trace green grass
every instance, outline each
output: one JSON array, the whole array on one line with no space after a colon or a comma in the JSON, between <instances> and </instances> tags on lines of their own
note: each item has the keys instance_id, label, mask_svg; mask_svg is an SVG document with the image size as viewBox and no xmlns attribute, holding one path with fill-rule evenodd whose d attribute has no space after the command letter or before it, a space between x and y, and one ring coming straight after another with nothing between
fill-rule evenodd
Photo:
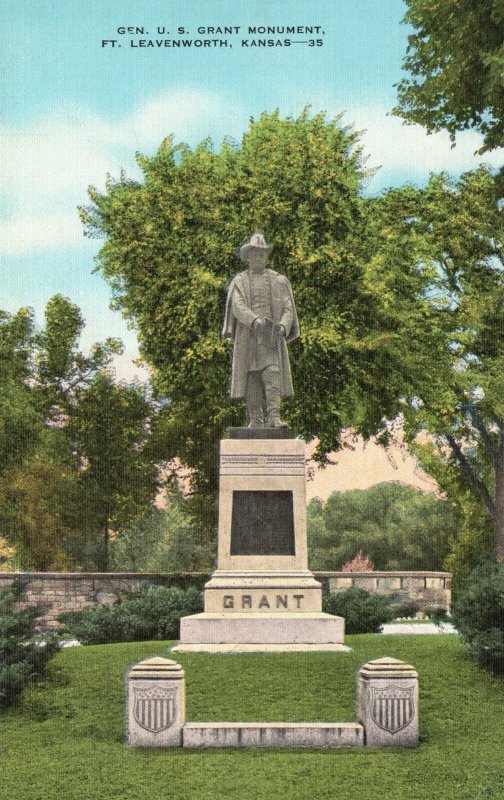
<instances>
[{"instance_id":1,"label":"green grass","mask_svg":"<svg viewBox=\"0 0 504 800\"><path fill-rule=\"evenodd\" d=\"M187 720L301 720L352 721L354 714L354 678L357 667L366 660L388 655L410 662L419 670L421 745L416 750L256 750L238 751L130 750L123 745L123 702L124 674L130 662L155 654L166 655L166 643L155 642L74 648L61 651L50 664L47 676L39 684L26 689L17 707L6 712L0 721L1 772L0 793L2 800L189 800L272 800L279 798L293 800L367 800L374 797L389 800L501 800L504 796L504 680L481 671L469 660L456 636L389 636L362 635L346 637L355 652L348 654L258 654L221 656L176 654L187 675Z\"/></svg>"}]
</instances>

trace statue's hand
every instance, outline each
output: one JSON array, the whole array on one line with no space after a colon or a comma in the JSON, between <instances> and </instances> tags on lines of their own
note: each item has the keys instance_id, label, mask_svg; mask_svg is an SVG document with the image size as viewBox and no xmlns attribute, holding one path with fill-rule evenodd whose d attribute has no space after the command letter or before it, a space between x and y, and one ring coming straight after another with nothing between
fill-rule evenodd
<instances>
[{"instance_id":1,"label":"statue's hand","mask_svg":"<svg viewBox=\"0 0 504 800\"><path fill-rule=\"evenodd\" d=\"M266 322L265 318L261 318L259 317L254 320L254 326L256 326L258 328L265 328L266 324Z\"/></svg>"}]
</instances>

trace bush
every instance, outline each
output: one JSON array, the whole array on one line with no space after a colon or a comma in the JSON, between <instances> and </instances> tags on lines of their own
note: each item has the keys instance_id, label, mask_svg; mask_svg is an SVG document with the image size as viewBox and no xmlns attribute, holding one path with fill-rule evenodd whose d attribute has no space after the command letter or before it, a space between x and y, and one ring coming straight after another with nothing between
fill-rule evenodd
<instances>
[{"instance_id":1,"label":"bush","mask_svg":"<svg viewBox=\"0 0 504 800\"><path fill-rule=\"evenodd\" d=\"M19 611L14 611L14 604L23 595L24 587L19 580L7 587L0 590L0 706L5 707L13 703L14 699L20 694L26 683L42 674L47 663L58 648L57 637L47 637L44 642L34 642L34 621L39 612L35 606Z\"/></svg>"},{"instance_id":2,"label":"bush","mask_svg":"<svg viewBox=\"0 0 504 800\"><path fill-rule=\"evenodd\" d=\"M469 575L464 589L460 591L453 606L452 617L456 627L477 663L481 666L495 673L504 673L504 562L485 561Z\"/></svg>"},{"instance_id":3,"label":"bush","mask_svg":"<svg viewBox=\"0 0 504 800\"><path fill-rule=\"evenodd\" d=\"M379 632L383 624L394 619L394 613L390 607L391 596L372 595L361 588L351 588L343 592L330 594L323 598L323 610L327 613L345 617L345 629L347 634L374 632Z\"/></svg>"},{"instance_id":4,"label":"bush","mask_svg":"<svg viewBox=\"0 0 504 800\"><path fill-rule=\"evenodd\" d=\"M120 642L175 639L179 638L179 622L181 617L200 612L202 608L201 593L193 586L184 591L177 587L151 586L136 597L130 598L116 604L90 608L81 611L62 614L59 619L64 625L63 633L71 634L83 644L96 644Z\"/></svg>"},{"instance_id":5,"label":"bush","mask_svg":"<svg viewBox=\"0 0 504 800\"><path fill-rule=\"evenodd\" d=\"M396 618L411 618L416 616L420 609L419 605L416 601L412 600L406 600L401 602L395 603L391 606L391 610L392 610Z\"/></svg>"},{"instance_id":6,"label":"bush","mask_svg":"<svg viewBox=\"0 0 504 800\"><path fill-rule=\"evenodd\" d=\"M445 607L439 606L430 606L424 608L424 614L432 621L437 625L439 625L447 619L448 613Z\"/></svg>"}]
</instances>

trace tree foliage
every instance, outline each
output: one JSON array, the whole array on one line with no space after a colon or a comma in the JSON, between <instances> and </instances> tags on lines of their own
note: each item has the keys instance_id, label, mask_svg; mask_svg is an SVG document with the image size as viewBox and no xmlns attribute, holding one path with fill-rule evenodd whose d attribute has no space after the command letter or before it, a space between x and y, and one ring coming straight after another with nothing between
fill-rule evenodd
<instances>
[{"instance_id":1,"label":"tree foliage","mask_svg":"<svg viewBox=\"0 0 504 800\"><path fill-rule=\"evenodd\" d=\"M158 393L170 399L160 414L159 455L178 458L195 470L195 489L208 493L216 487L217 443L225 427L242 421L242 406L229 400L227 390L230 362L230 344L220 338L226 283L241 268L235 249L257 227L275 244L269 265L290 277L301 317L301 337L290 349L296 396L285 407L285 418L300 435L319 438L319 458L338 447L341 428L351 425L366 436L376 429L384 416L393 416L397 408L397 384L381 380L388 370L390 350L385 346L393 334L381 325L379 300L367 281L362 259L364 203L360 193L366 174L362 166L357 135L321 114L311 117L306 110L299 118L282 119L277 112L253 120L240 145L226 139L217 153L209 140L192 150L167 138L154 157L137 157L145 177L142 183L129 181L109 182L105 195L91 188L92 205L81 212L88 234L106 237L99 256L99 268L114 290L116 304L137 326L143 356L155 369L154 381Z\"/></svg>"},{"instance_id":2,"label":"tree foliage","mask_svg":"<svg viewBox=\"0 0 504 800\"><path fill-rule=\"evenodd\" d=\"M424 190L407 187L391 191L370 205L373 252L369 265L392 327L398 331L397 346L398 369L402 369L403 405L406 437L412 443L422 431L430 437L427 446L415 448L425 467L445 475L459 494L469 491L482 503L493 525L498 556L504 556L504 284L503 219L500 182L488 169L482 168L464 175L456 183L443 174L433 176Z\"/></svg>"},{"instance_id":3,"label":"tree foliage","mask_svg":"<svg viewBox=\"0 0 504 800\"><path fill-rule=\"evenodd\" d=\"M28 682L35 679L42 674L48 661L58 649L58 643L55 637L47 638L43 646L34 641L35 623L37 608L33 606L19 610L14 609L16 602L22 599L24 588L21 582L17 581L9 586L0 589L0 708L12 705Z\"/></svg>"},{"instance_id":4,"label":"tree foliage","mask_svg":"<svg viewBox=\"0 0 504 800\"><path fill-rule=\"evenodd\" d=\"M75 448L79 468L77 488L83 527L93 533L102 532L97 566L105 572L108 568L109 529L116 529L141 515L150 507L158 488L158 472L155 463L144 451L149 434L148 423L152 409L146 397L144 388L138 385L123 385L115 382L109 374L100 371L87 387L76 392L76 400L69 417L68 429Z\"/></svg>"},{"instance_id":5,"label":"tree foliage","mask_svg":"<svg viewBox=\"0 0 504 800\"><path fill-rule=\"evenodd\" d=\"M399 106L393 111L408 121L424 125L429 132L447 129L454 141L456 132L473 127L484 135L483 151L504 145L504 8L501 0L406 0L408 8L404 21L413 26L414 31L408 38L408 47L403 66L410 74L398 84Z\"/></svg>"},{"instance_id":6,"label":"tree foliage","mask_svg":"<svg viewBox=\"0 0 504 800\"><path fill-rule=\"evenodd\" d=\"M473 657L479 665L496 673L504 673L504 563L485 560L469 576L453 607L453 619L458 631Z\"/></svg>"},{"instance_id":7,"label":"tree foliage","mask_svg":"<svg viewBox=\"0 0 504 800\"><path fill-rule=\"evenodd\" d=\"M283 411L292 428L307 438L319 437L318 459L339 447L342 427L352 427L365 437L378 431L382 443L390 437L385 422L402 409L408 442L427 430L439 461L453 465L459 492L473 491L492 521L498 552L504 556L503 278L501 188L496 178L484 168L452 181L444 174L433 176L425 189L404 186L367 201L360 194L365 177L356 134L321 114L311 117L306 110L297 120L266 113L251 124L240 145L226 140L218 153L207 140L193 150L165 139L154 158L139 156L144 182L110 181L104 194L91 190L92 205L81 212L88 233L105 237L98 266L113 288L117 306L137 325L144 358L154 367L156 392L166 399L156 424L157 460L177 457L194 471L192 502L207 514L208 530L212 522L212 494L217 482L217 443L226 425L238 423L243 411L227 397L230 350L219 337L225 285L239 268L235 248L255 228L262 228L275 245L270 266L289 275L300 311L301 338L290 347L296 394ZM363 547L378 567L380 560Z\"/></svg>"},{"instance_id":8,"label":"tree foliage","mask_svg":"<svg viewBox=\"0 0 504 800\"><path fill-rule=\"evenodd\" d=\"M458 519L452 505L432 495L424 495L417 490L397 483L383 483L366 490L356 490L332 494L324 505L318 500L311 501L308 507L308 540L310 569L319 570L340 570L361 552L366 554L368 561L378 570L441 570L448 551L450 539L456 535Z\"/></svg>"},{"instance_id":9,"label":"tree foliage","mask_svg":"<svg viewBox=\"0 0 504 800\"><path fill-rule=\"evenodd\" d=\"M34 445L41 430L41 422L33 392L29 384L29 379L32 372L32 363L34 328L33 317L29 309L22 309L13 315L0 311L0 475L5 471L18 465L33 451Z\"/></svg>"},{"instance_id":10,"label":"tree foliage","mask_svg":"<svg viewBox=\"0 0 504 800\"><path fill-rule=\"evenodd\" d=\"M179 573L202 572L210 572L214 564L214 548L211 542L205 540L192 514L188 513L186 501L178 496L173 496L166 509L154 509L128 528L120 529L111 544L111 561L115 570L124 571Z\"/></svg>"},{"instance_id":11,"label":"tree foliage","mask_svg":"<svg viewBox=\"0 0 504 800\"><path fill-rule=\"evenodd\" d=\"M89 356L79 352L79 340L84 323L78 307L58 294L47 304L45 324L42 330L36 330L31 312L23 310L14 315L1 314L0 320L0 530L8 544L15 547L16 563L22 568L38 570L106 567L106 546L109 526L125 524L147 510L159 483L153 457L148 454L145 446L150 437L149 420L155 412L142 387L117 384L106 370L112 356L121 351L121 343L111 338L92 347Z\"/></svg>"}]
</instances>

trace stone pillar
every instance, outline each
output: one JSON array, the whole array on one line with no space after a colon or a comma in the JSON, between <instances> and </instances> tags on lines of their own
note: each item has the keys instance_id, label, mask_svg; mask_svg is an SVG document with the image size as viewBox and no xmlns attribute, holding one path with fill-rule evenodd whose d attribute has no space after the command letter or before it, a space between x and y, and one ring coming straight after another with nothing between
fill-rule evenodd
<instances>
[{"instance_id":1,"label":"stone pillar","mask_svg":"<svg viewBox=\"0 0 504 800\"><path fill-rule=\"evenodd\" d=\"M182 731L185 721L185 683L184 672L177 662L160 657L154 657L137 663L128 671L126 678L126 744L131 747L182 747Z\"/></svg>"},{"instance_id":2,"label":"stone pillar","mask_svg":"<svg viewBox=\"0 0 504 800\"><path fill-rule=\"evenodd\" d=\"M357 674L356 701L356 721L361 723L365 730L365 745L369 747L414 747L418 745L418 674L412 666L393 658L381 658L363 665Z\"/></svg>"},{"instance_id":3,"label":"stone pillar","mask_svg":"<svg viewBox=\"0 0 504 800\"><path fill-rule=\"evenodd\" d=\"M305 444L285 428L257 429L229 428L229 438L221 441L220 456L218 554L217 569L205 586L203 613L182 618L180 628L180 643L172 652L227 652L231 649L282 651L290 649L344 651L344 619L322 612L322 587L307 566Z\"/></svg>"}]
</instances>

